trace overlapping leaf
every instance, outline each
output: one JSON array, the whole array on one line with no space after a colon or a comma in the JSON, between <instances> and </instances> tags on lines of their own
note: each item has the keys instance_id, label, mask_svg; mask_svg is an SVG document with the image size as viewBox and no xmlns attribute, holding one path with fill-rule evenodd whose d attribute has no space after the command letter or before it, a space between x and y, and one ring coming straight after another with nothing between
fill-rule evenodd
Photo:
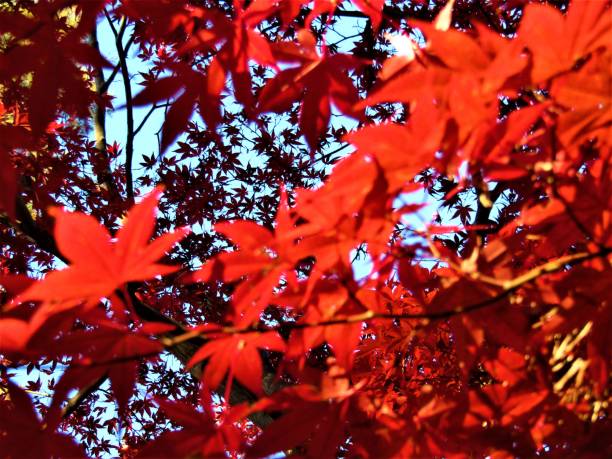
<instances>
[{"instance_id":1,"label":"overlapping leaf","mask_svg":"<svg viewBox=\"0 0 612 459\"><path fill-rule=\"evenodd\" d=\"M186 235L187 229L180 229L171 233L167 233L149 243L155 224L155 211L162 190L158 189L146 197L129 211L124 224L118 232L116 240L92 217L81 213L73 213L60 209L52 210L56 220L55 231L55 238L60 251L70 263L67 268L49 273L42 281L34 285L20 296L21 301L39 300L49 304L70 306L83 301L96 303L100 298L109 295L128 282L148 279L173 272L177 268L156 263L161 257ZM72 286L67 290L66 285Z\"/></svg>"}]
</instances>

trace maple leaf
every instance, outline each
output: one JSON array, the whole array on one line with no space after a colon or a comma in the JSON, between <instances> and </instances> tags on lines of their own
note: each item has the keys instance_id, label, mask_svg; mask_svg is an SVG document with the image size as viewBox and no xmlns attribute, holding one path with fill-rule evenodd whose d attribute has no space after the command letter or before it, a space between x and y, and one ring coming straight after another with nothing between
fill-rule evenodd
<instances>
[{"instance_id":1,"label":"maple leaf","mask_svg":"<svg viewBox=\"0 0 612 459\"><path fill-rule=\"evenodd\" d=\"M9 298L16 296L25 290L35 282L35 280L25 275L0 274L0 286L9 294Z\"/></svg>"},{"instance_id":2,"label":"maple leaf","mask_svg":"<svg viewBox=\"0 0 612 459\"><path fill-rule=\"evenodd\" d=\"M274 299L276 303L295 310L301 313L298 323L313 324L319 322L336 319L341 321L342 317L364 312L363 308L358 307L350 299L346 289L326 280L322 279L313 285L313 281L300 283L293 289L287 289ZM332 348L338 366L347 369L352 367L354 352L360 341L362 326L361 322L322 326L309 326L303 329L294 330L289 337L287 358L303 361L302 356L306 355L310 350L325 342Z\"/></svg>"},{"instance_id":3,"label":"maple leaf","mask_svg":"<svg viewBox=\"0 0 612 459\"><path fill-rule=\"evenodd\" d=\"M371 19L373 31L379 28L383 15L383 8L386 0L354 0L355 5L364 13Z\"/></svg>"},{"instance_id":4,"label":"maple leaf","mask_svg":"<svg viewBox=\"0 0 612 459\"><path fill-rule=\"evenodd\" d=\"M162 128L161 152L165 151L185 128L197 105L202 118L213 132L221 120L221 94L224 88L228 74L231 74L237 100L245 106L245 110L250 111L254 105L251 90L251 79L248 60L252 59L263 65L276 65L268 42L253 29L257 24L269 14L270 2L255 2L244 10L240 10L238 17L232 22L219 11L197 8L190 11L182 10L173 17L185 22L184 14L202 21L210 21L213 25L212 29L201 29L192 34L190 38L179 50L180 55L196 50L201 51L214 52L204 76L187 65L181 63L168 66L176 75L159 79L135 96L133 102L135 106L146 105L170 98L178 94L171 106ZM134 6L143 7L142 2L136 2ZM161 11L167 11L165 5Z\"/></svg>"},{"instance_id":5,"label":"maple leaf","mask_svg":"<svg viewBox=\"0 0 612 459\"><path fill-rule=\"evenodd\" d=\"M358 118L362 115L353 108L359 99L358 92L347 73L363 64L358 59L347 54L319 55L316 50L316 41L309 31L301 29L298 36L299 44L283 43L276 45L273 51L278 60L299 65L279 72L267 82L260 94L257 107L260 113L270 111L282 113L295 101L301 98L300 125L301 130L311 151L315 151L320 137L328 125L331 115L331 104L335 105L342 113Z\"/></svg>"},{"instance_id":6,"label":"maple leaf","mask_svg":"<svg viewBox=\"0 0 612 459\"><path fill-rule=\"evenodd\" d=\"M26 391L54 390L49 409L3 390L0 397L0 456L71 456L70 442L55 433L56 426L79 433L91 456L264 456L279 453L318 457L415 457L562 456L573 450L596 457L609 449L605 403L610 373L610 270L612 171L610 164L610 1L543 2L535 0L476 2L352 0L118 1L32 0L4 2L0 8L0 261L0 362L11 379L29 376ZM163 152L185 132L176 152L160 159L139 155L145 170L133 168L104 137L113 79L126 65L104 72L98 48L143 71L144 89L126 108L152 104L137 132L154 112L165 118L161 131ZM184 285L160 260L181 235L172 233L152 242L156 198L133 208L117 234L105 230L116 224L124 207L119 193L130 171L144 188L162 180L169 188L162 228L184 221L199 221L203 233L187 241L180 257L184 267L205 265L192 276L208 285ZM189 376L166 366L162 346L204 381L200 402L159 400L157 414L152 399L132 398L138 369L146 358L147 378L138 378L143 390L175 397L190 393ZM55 209L55 240L50 239L42 212L54 200L89 209L96 218ZM430 191L422 202L437 200L448 211L432 217L436 224L416 220L415 192ZM83 397L108 379L119 408L97 416L105 401ZM34 284L20 274L56 268L56 253L69 265ZM228 408L212 402L209 387L228 402L261 396L253 405ZM292 191L292 208L284 192L275 218L273 191L281 179ZM294 386L263 396L271 388L269 366ZM331 120L332 110L363 123L348 135L341 119ZM189 328L140 323L153 317L183 321ZM117 452L107 434L126 426L128 433ZM94 38L108 26L119 36L117 42ZM314 151L329 140L349 142L327 152ZM450 226L453 216L467 223L476 214L476 226ZM460 192L477 192L478 200L463 205ZM122 38L138 46L136 54L121 48ZM190 123L197 110L208 130ZM355 253L369 255L367 267L361 267ZM231 215L252 220L218 223ZM29 295L43 304L18 303ZM308 161L300 135L313 155ZM224 97L228 83L235 97Z\"/></svg>"},{"instance_id":7,"label":"maple leaf","mask_svg":"<svg viewBox=\"0 0 612 459\"><path fill-rule=\"evenodd\" d=\"M408 123L404 126L391 123L376 125L371 125L346 135L344 139L356 147L362 153L372 155L383 170L390 192L395 193L407 186L415 175L437 162L434 155L441 143L447 119L444 113L426 100L422 100L423 103L417 103Z\"/></svg>"},{"instance_id":8,"label":"maple leaf","mask_svg":"<svg viewBox=\"0 0 612 459\"><path fill-rule=\"evenodd\" d=\"M191 367L203 360L209 359L205 367L203 380L207 387L213 390L218 388L224 377L228 374L227 387L231 386L231 381L234 377L241 383L255 394L262 394L262 380L263 372L261 358L257 349L272 350L282 352L286 347L284 342L277 332L264 332L260 333L250 333L225 336L221 335L213 339L200 348L188 362L187 366Z\"/></svg>"},{"instance_id":9,"label":"maple leaf","mask_svg":"<svg viewBox=\"0 0 612 459\"><path fill-rule=\"evenodd\" d=\"M15 203L17 188L17 177L12 163L8 154L0 147L0 180L3 184L2 191L0 191L0 209L5 210L9 217L13 219L15 218Z\"/></svg>"},{"instance_id":10,"label":"maple leaf","mask_svg":"<svg viewBox=\"0 0 612 459\"><path fill-rule=\"evenodd\" d=\"M160 148L162 153L168 148L185 129L191 117L196 106L199 107L199 113L212 131L220 123L221 117L219 108L222 91L225 85L226 74L217 60L213 60L210 64L204 77L187 65L177 64L170 67L176 75L159 79L152 85L147 86L138 94L133 99L134 106L146 105L169 99L178 94L172 103L162 128L162 138Z\"/></svg>"},{"instance_id":11,"label":"maple leaf","mask_svg":"<svg viewBox=\"0 0 612 459\"><path fill-rule=\"evenodd\" d=\"M318 327L310 327L299 333L294 332L291 337L292 339L291 344L293 344L295 339L299 339L301 334L303 341L303 347L297 349L309 350L324 342L328 343L332 349L338 365L349 370L352 367L355 350L360 342L362 326L361 322L355 323L334 325ZM306 316L306 322L314 322L321 320L321 316L311 313Z\"/></svg>"},{"instance_id":12,"label":"maple leaf","mask_svg":"<svg viewBox=\"0 0 612 459\"><path fill-rule=\"evenodd\" d=\"M612 56L610 52L592 57L579 71L570 73L555 79L552 84L551 95L563 111L559 116L557 132L564 145L578 145L588 138L592 138L597 135L602 140L606 139L606 133L612 123L612 97L610 91L612 84L612 76L610 70L612 66Z\"/></svg>"},{"instance_id":13,"label":"maple leaf","mask_svg":"<svg viewBox=\"0 0 612 459\"><path fill-rule=\"evenodd\" d=\"M26 345L32 334L32 330L28 322L20 319L7 317L9 318L0 318L0 352L5 353L8 355L23 353Z\"/></svg>"},{"instance_id":14,"label":"maple leaf","mask_svg":"<svg viewBox=\"0 0 612 459\"><path fill-rule=\"evenodd\" d=\"M514 111L502 122L496 122L487 127L483 126L475 135L471 148L470 157L483 161L485 170L488 171L487 176L492 179L509 180L523 176L527 174L524 158L512 154L515 150L519 150L519 146L523 145L530 132L530 128L543 116L550 105L546 102Z\"/></svg>"},{"instance_id":15,"label":"maple leaf","mask_svg":"<svg viewBox=\"0 0 612 459\"><path fill-rule=\"evenodd\" d=\"M77 63L94 67L108 66L108 62L90 46L82 42L83 35L89 32L95 23L95 19L106 0L92 0L79 5L80 17L76 26L71 27L66 25L65 17L58 13L70 5L58 0L35 3L29 15L23 14L17 19L15 15L0 16L0 20L3 24L2 29L9 31L15 40L2 57L16 63L12 65L2 65L2 79L10 79L32 72L32 80L29 89L28 107L29 123L34 134L41 135L52 122L59 102L66 111L75 112L84 117L88 115L86 107L94 98L94 94L89 87L82 68ZM3 27L6 20L7 28ZM56 70L62 68L61 73Z\"/></svg>"},{"instance_id":16,"label":"maple leaf","mask_svg":"<svg viewBox=\"0 0 612 459\"><path fill-rule=\"evenodd\" d=\"M601 209L608 209L612 204L612 177L609 171L609 166L598 160L595 164L603 168L603 173L601 177L597 177L590 174L581 177L578 183L559 186L556 191L556 196L537 205L524 210L520 219L517 223L531 226L532 233L546 235L536 249L536 253L546 255L554 254L563 251L584 237L584 232L591 232L596 240L608 241L612 238L609 225L609 215ZM571 215L566 209L571 206L573 210Z\"/></svg>"},{"instance_id":17,"label":"maple leaf","mask_svg":"<svg viewBox=\"0 0 612 459\"><path fill-rule=\"evenodd\" d=\"M0 125L0 181L3 185L0 191L0 210L4 210L10 218L14 219L18 187L18 175L10 156L9 152L17 148L32 147L32 141L28 132L23 126L15 125L11 126L5 125ZM4 116L7 112L0 101L0 117ZM13 115L17 124L19 116L14 114Z\"/></svg>"},{"instance_id":18,"label":"maple leaf","mask_svg":"<svg viewBox=\"0 0 612 459\"><path fill-rule=\"evenodd\" d=\"M312 7L305 21L305 27L309 30L314 19L321 15L328 15L330 21L335 11L342 5L343 0L314 0L314 4L311 0L284 0L278 5L282 22L285 27L289 26L290 22L297 16L300 11L301 7L313 3ZM372 22L372 29L377 30L382 19L382 12L384 4L384 0L354 0L352 3L360 10L369 17Z\"/></svg>"},{"instance_id":19,"label":"maple leaf","mask_svg":"<svg viewBox=\"0 0 612 459\"><path fill-rule=\"evenodd\" d=\"M550 394L547 389L541 389L538 391L519 389L507 388L501 385L494 384L483 387L481 392L486 398L483 402L492 405L496 405L501 409L497 412L501 414L501 421L502 425L508 425L518 422L521 417L525 417L534 414L534 409L548 398Z\"/></svg>"},{"instance_id":20,"label":"maple leaf","mask_svg":"<svg viewBox=\"0 0 612 459\"><path fill-rule=\"evenodd\" d=\"M125 327L105 320L98 324L96 329L79 331L64 335L54 347L58 354L73 357L71 364L58 382L46 420L52 425L59 422L61 414L60 405L71 390L77 388L81 389L89 387L102 377L108 376L121 414L127 413L128 403L133 390L140 358L155 356L164 349L162 344L151 339L149 335L165 332L175 328L169 325L149 322L135 332Z\"/></svg>"},{"instance_id":21,"label":"maple leaf","mask_svg":"<svg viewBox=\"0 0 612 459\"><path fill-rule=\"evenodd\" d=\"M352 3L360 10L369 17L372 22L372 29L377 30L382 19L382 12L384 4L384 0L354 0ZM306 20L306 27L310 28L312 21L317 17L323 14L331 15L340 7L344 0L315 0L313 7ZM302 0L294 1L292 2L301 4L310 3L309 1Z\"/></svg>"},{"instance_id":22,"label":"maple leaf","mask_svg":"<svg viewBox=\"0 0 612 459\"><path fill-rule=\"evenodd\" d=\"M83 301L95 304L100 298L108 296L127 282L145 280L174 272L176 268L156 263L170 248L187 234L188 230L184 228L163 235L149 243L155 224L155 212L162 188L158 188L133 207L128 213L125 222L113 240L107 230L92 217L81 213L73 213L57 208L51 211L55 218L55 238L59 250L71 264L65 269L51 272L44 279L30 288L18 298L22 301L40 300L48 304L58 304L68 307Z\"/></svg>"},{"instance_id":23,"label":"maple leaf","mask_svg":"<svg viewBox=\"0 0 612 459\"><path fill-rule=\"evenodd\" d=\"M293 242L299 235L299 230L293 228L293 221L289 214L286 193L282 188L274 233L268 229L251 221L235 221L216 224L215 230L225 235L238 246L238 250L217 255L192 275L193 280L207 282L214 279L220 279L226 282L233 282L247 275L247 281L242 284L234 295L234 319L238 326L251 324L266 307L282 276L293 268L298 261L307 255Z\"/></svg>"},{"instance_id":24,"label":"maple leaf","mask_svg":"<svg viewBox=\"0 0 612 459\"><path fill-rule=\"evenodd\" d=\"M541 82L555 75L570 69L580 60L599 47L607 47L612 40L612 17L609 13L609 4L606 0L572 1L566 16L551 6L540 4L530 4L525 7L524 14L518 33L519 40L533 52L533 64L531 72L534 82Z\"/></svg>"},{"instance_id":25,"label":"maple leaf","mask_svg":"<svg viewBox=\"0 0 612 459\"><path fill-rule=\"evenodd\" d=\"M382 102L402 102L413 105L430 104L434 101L443 118L452 120L440 150L454 151L460 146L465 148L474 132L483 125L494 119L498 112L498 99L501 94L511 96L516 95L516 87L527 80L524 71L529 60L522 53L519 41L505 39L478 23L472 32L468 33L432 24L418 22L427 37L427 47L418 50L419 59L410 59L406 62L396 61L391 68L383 69L382 78L377 90L355 106L359 108ZM448 135L450 129L459 131L454 137ZM441 22L447 22L449 18L440 17ZM452 158L446 158L447 163Z\"/></svg>"},{"instance_id":26,"label":"maple leaf","mask_svg":"<svg viewBox=\"0 0 612 459\"><path fill-rule=\"evenodd\" d=\"M252 457L260 457L269 455L279 451L288 450L308 440L307 447L308 457L333 457L339 444L344 440L346 426L345 421L352 402L359 385L351 387L347 379L337 375L323 375L319 387L311 385L302 385L284 389L270 397L262 400L254 405L250 410L257 411L264 409L289 411L268 426L248 450L247 454ZM286 429L288 425L292 426L291 430Z\"/></svg>"},{"instance_id":27,"label":"maple leaf","mask_svg":"<svg viewBox=\"0 0 612 459\"><path fill-rule=\"evenodd\" d=\"M504 382L509 385L513 385L525 378L526 362L524 355L509 348L502 348L498 350L496 358L485 362L485 367L487 370L496 380Z\"/></svg>"},{"instance_id":28,"label":"maple leaf","mask_svg":"<svg viewBox=\"0 0 612 459\"><path fill-rule=\"evenodd\" d=\"M41 422L27 393L9 380L7 386L10 400L0 401L0 449L5 457L87 457L79 446L68 436L57 433Z\"/></svg>"},{"instance_id":29,"label":"maple leaf","mask_svg":"<svg viewBox=\"0 0 612 459\"><path fill-rule=\"evenodd\" d=\"M298 246L304 255L316 258L315 274L332 268L350 264L349 253L366 240L370 241L369 249L374 253L387 243L387 231L389 227L389 220L385 219L387 183L382 177L375 159L368 153L358 152L336 163L334 172L325 184L316 190L303 189L297 190L295 212L308 222L299 226L297 230L302 238Z\"/></svg>"},{"instance_id":30,"label":"maple leaf","mask_svg":"<svg viewBox=\"0 0 612 459\"><path fill-rule=\"evenodd\" d=\"M152 2L149 0L123 0L115 12L124 15L138 22L139 27L142 27L151 38L155 38L169 40L178 29L182 28L185 34L193 32L197 15L197 10L191 9L184 1L162 0Z\"/></svg>"},{"instance_id":31,"label":"maple leaf","mask_svg":"<svg viewBox=\"0 0 612 459\"><path fill-rule=\"evenodd\" d=\"M309 234L309 231L321 233L321 231L338 231L339 227L338 223L347 217L355 215L362 207L368 195L374 188L378 174L377 165L368 152L359 152L341 160L334 167L333 173L321 187L315 190L303 189L298 190L296 198L296 212L309 222L311 226L305 226L300 229L301 234Z\"/></svg>"},{"instance_id":32,"label":"maple leaf","mask_svg":"<svg viewBox=\"0 0 612 459\"><path fill-rule=\"evenodd\" d=\"M473 211L472 207L469 205L458 205L454 207L455 211L451 218L459 218L462 224L465 225L469 224L470 216Z\"/></svg>"},{"instance_id":33,"label":"maple leaf","mask_svg":"<svg viewBox=\"0 0 612 459\"><path fill-rule=\"evenodd\" d=\"M209 394L200 398L205 412L196 411L192 405L179 401L170 401L157 397L155 401L163 412L174 422L184 428L182 430L166 432L157 439L147 445L139 453L137 457L146 457L157 458L161 456L168 457L189 457L196 453L205 457L222 457L237 450L241 443L241 437L240 430L232 423L233 417L229 415L218 423L214 412L211 407L212 402Z\"/></svg>"},{"instance_id":34,"label":"maple leaf","mask_svg":"<svg viewBox=\"0 0 612 459\"><path fill-rule=\"evenodd\" d=\"M199 107L200 114L211 130L215 129L221 120L220 107L221 93L224 88L228 74L232 76L236 99L243 104L247 113L254 106L249 65L249 60L254 60L263 65L276 65L268 42L253 28L272 12L272 2L253 2L247 9L240 9L235 21L231 21L219 10L196 8L188 12L175 13L174 18L184 22L183 15L188 14L201 21L210 21L213 25L212 29L201 29L194 32L178 52L183 55L195 51L213 52L214 56L207 67L205 76L184 64L174 64L168 67L176 74L172 77L162 78L136 95L133 102L135 106L144 105L170 98L182 90L182 93L173 101L163 126L162 133L161 152L165 151L185 128L193 112L195 105ZM142 8L142 2L133 2L135 7ZM167 11L165 5L161 11Z\"/></svg>"}]
</instances>

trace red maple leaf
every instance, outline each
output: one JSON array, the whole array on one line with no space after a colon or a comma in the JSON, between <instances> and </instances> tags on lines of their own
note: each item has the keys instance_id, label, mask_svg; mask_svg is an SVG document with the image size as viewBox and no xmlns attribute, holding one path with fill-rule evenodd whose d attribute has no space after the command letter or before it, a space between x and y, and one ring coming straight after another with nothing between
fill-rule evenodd
<instances>
[{"instance_id":1,"label":"red maple leaf","mask_svg":"<svg viewBox=\"0 0 612 459\"><path fill-rule=\"evenodd\" d=\"M69 3L57 0L35 2L29 14L18 15L7 13L0 13L0 23L3 31L7 31L14 40L1 58L9 60L10 65L1 65L0 79L10 79L32 72L32 81L29 91L28 109L29 123L34 134L41 135L54 118L59 103L65 111L75 112L82 116L88 116L87 105L84 101L91 102L95 97L84 74L82 65L100 67L109 65L96 50L82 41L82 37L93 28L97 16L104 4L105 0L93 0L81 3L75 13L81 13L77 26L68 26L65 17L58 13L67 7Z\"/></svg>"},{"instance_id":2,"label":"red maple leaf","mask_svg":"<svg viewBox=\"0 0 612 459\"><path fill-rule=\"evenodd\" d=\"M285 389L259 402L252 407L252 412L264 409L279 410L288 412L268 426L249 449L248 454L252 457L261 457L292 448L307 440L308 457L334 457L338 446L344 437L346 425L345 421L359 386L350 386L347 378L324 374L321 379L319 387L306 384ZM335 373L333 368L330 373Z\"/></svg>"},{"instance_id":3,"label":"red maple leaf","mask_svg":"<svg viewBox=\"0 0 612 459\"><path fill-rule=\"evenodd\" d=\"M83 451L67 436L57 433L40 420L27 393L12 382L7 381L9 399L0 400L0 450L5 457L76 457L86 457Z\"/></svg>"},{"instance_id":4,"label":"red maple leaf","mask_svg":"<svg viewBox=\"0 0 612 459\"><path fill-rule=\"evenodd\" d=\"M58 382L47 417L47 422L51 424L59 422L61 413L60 405L71 390L77 388L86 388L102 377L108 376L121 413L127 413L128 403L133 391L140 359L157 355L163 348L161 343L150 338L150 334L165 332L175 327L166 324L148 323L137 331L133 331L122 325L105 321L92 330L82 330L64 335L53 346L58 355L72 356L71 365Z\"/></svg>"},{"instance_id":5,"label":"red maple leaf","mask_svg":"<svg viewBox=\"0 0 612 459\"><path fill-rule=\"evenodd\" d=\"M188 66L183 64L176 64L169 67L175 75L156 80L154 84L146 86L141 92L134 97L133 102L135 106L147 105L167 99L174 98L162 128L161 152L165 151L185 129L196 107L198 107L200 115L212 130L221 122L221 115L219 106L221 101L221 92L225 86L226 74L218 61L213 60L208 67L205 77Z\"/></svg>"},{"instance_id":6,"label":"red maple leaf","mask_svg":"<svg viewBox=\"0 0 612 459\"><path fill-rule=\"evenodd\" d=\"M382 12L384 4L384 0L353 0L354 5L372 20L372 29L377 30L382 18ZM305 24L306 28L310 28L312 21L317 17L323 14L332 15L342 4L344 0L315 0L312 8L306 20ZM312 3L311 0L284 0L279 6L281 9L281 16L284 23L288 23L292 19L298 14L302 6Z\"/></svg>"},{"instance_id":7,"label":"red maple leaf","mask_svg":"<svg viewBox=\"0 0 612 459\"><path fill-rule=\"evenodd\" d=\"M525 7L524 18L517 33L521 42L530 49L533 54L532 78L536 82L541 82L555 75L570 69L581 59L598 48L608 46L612 39L612 17L609 10L609 2L603 0L573 1L566 16L556 9L548 5L538 4L530 4ZM553 41L547 37L556 37Z\"/></svg>"},{"instance_id":8,"label":"red maple leaf","mask_svg":"<svg viewBox=\"0 0 612 459\"><path fill-rule=\"evenodd\" d=\"M212 401L209 393L202 391L201 402L205 412L197 411L193 405L178 401L171 401L160 398L155 399L161 410L175 423L183 427L181 430L165 432L162 436L147 445L139 453L137 457L151 458L168 457L189 457L197 454L203 457L226 457L228 453L232 453L238 449L241 443L241 431L232 423L233 419L231 413L219 422L216 421L216 415L212 408Z\"/></svg>"},{"instance_id":9,"label":"red maple leaf","mask_svg":"<svg viewBox=\"0 0 612 459\"><path fill-rule=\"evenodd\" d=\"M234 296L234 319L238 326L251 324L266 307L283 274L291 271L297 262L306 255L293 242L299 235L299 229L293 227L293 221L289 214L285 192L281 190L281 197L276 220L277 224L274 233L264 226L248 221L236 221L226 222L215 225L215 230L225 235L238 246L238 250L220 254L210 260L199 270L193 274L193 280L206 282L215 279L221 279L226 282L232 282L246 277L249 282L244 282Z\"/></svg>"},{"instance_id":10,"label":"red maple leaf","mask_svg":"<svg viewBox=\"0 0 612 459\"><path fill-rule=\"evenodd\" d=\"M100 298L108 296L127 282L145 280L174 272L177 268L156 263L170 248L187 234L188 230L184 228L163 235L149 243L155 224L155 212L162 189L158 188L129 211L124 224L113 239L106 229L92 217L81 213L73 213L57 208L51 210L56 219L55 237L59 250L71 264L65 269L51 272L40 282L34 285L18 298L22 301L41 300L55 309L60 305L67 308L83 301L95 304Z\"/></svg>"},{"instance_id":11,"label":"red maple leaf","mask_svg":"<svg viewBox=\"0 0 612 459\"><path fill-rule=\"evenodd\" d=\"M205 359L209 359L204 371L204 382L206 386L213 390L219 386L229 370L227 386L227 393L229 393L232 377L236 379L255 394L262 394L262 378L263 374L261 358L257 349L275 350L280 352L285 350L285 343L277 332L265 332L263 333L252 333L229 335L220 334L200 348L189 361L188 366L190 367Z\"/></svg>"},{"instance_id":12,"label":"red maple leaf","mask_svg":"<svg viewBox=\"0 0 612 459\"><path fill-rule=\"evenodd\" d=\"M331 116L331 104L335 105L342 113L355 117L360 117L360 112L355 110L354 106L359 100L358 92L347 73L363 64L358 58L345 54L322 54L317 53L315 37L308 31L300 30L298 37L299 43L279 43L273 49L277 61L299 65L280 72L266 84L259 97L258 104L259 112L273 111L281 113L287 110L293 102L301 99L300 127L312 152L316 149L319 138L327 127Z\"/></svg>"},{"instance_id":13,"label":"red maple leaf","mask_svg":"<svg viewBox=\"0 0 612 459\"><path fill-rule=\"evenodd\" d=\"M220 106L221 102L221 93L224 88L228 74L231 75L236 97L249 113L254 105L251 84L249 61L253 60L262 65L276 66L269 43L253 28L275 10L272 1L253 2L247 9L238 8L238 15L232 22L222 12L212 9L194 8L190 10L191 18L211 22L212 28L202 28L191 35L190 39L180 48L179 55L194 51L209 52L214 55L207 67L205 76L185 64L175 64L168 66L176 75L157 80L153 85L147 87L133 99L135 105L144 105L170 98L181 91L172 104L163 127L161 147L162 153L185 128L196 106L210 129L214 130L221 120ZM180 10L174 17L173 21L177 23L185 22L186 10Z\"/></svg>"}]
</instances>

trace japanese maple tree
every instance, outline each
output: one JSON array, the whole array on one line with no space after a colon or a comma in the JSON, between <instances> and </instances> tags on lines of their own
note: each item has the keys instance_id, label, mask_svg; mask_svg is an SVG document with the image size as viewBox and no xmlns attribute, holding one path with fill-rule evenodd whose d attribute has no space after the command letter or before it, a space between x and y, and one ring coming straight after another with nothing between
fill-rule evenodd
<instances>
[{"instance_id":1,"label":"japanese maple tree","mask_svg":"<svg viewBox=\"0 0 612 459\"><path fill-rule=\"evenodd\" d=\"M314 457L612 457L610 406L612 361L612 6L606 0L399 0L11 0L0 3L0 457L265 457L275 454Z\"/></svg>"}]
</instances>

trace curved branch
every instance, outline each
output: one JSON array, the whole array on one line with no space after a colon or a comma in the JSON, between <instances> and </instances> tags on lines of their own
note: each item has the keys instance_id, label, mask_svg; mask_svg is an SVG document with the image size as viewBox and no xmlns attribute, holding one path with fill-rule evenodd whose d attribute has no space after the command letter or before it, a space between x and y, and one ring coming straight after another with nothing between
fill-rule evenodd
<instances>
[{"instance_id":1,"label":"curved branch","mask_svg":"<svg viewBox=\"0 0 612 459\"><path fill-rule=\"evenodd\" d=\"M561 257L534 268L516 278L502 282L503 288L498 294L467 306L461 306L445 311L416 313L378 313L368 310L363 313L315 322L284 323L283 327L292 330L355 323L375 319L410 320L421 320L430 321L447 319L459 315L467 314L492 305L503 299L521 287L535 280L543 275L557 272L567 266L573 266L592 259L606 256L612 253L612 248L606 247L597 252L584 252ZM280 327L273 327L264 329L254 326L239 328L227 326L212 332L204 332L190 331L164 343L169 350L180 343L198 338L208 339L223 334L242 334L275 331ZM362 307L368 309L353 293L349 291L350 298Z\"/></svg>"}]
</instances>

